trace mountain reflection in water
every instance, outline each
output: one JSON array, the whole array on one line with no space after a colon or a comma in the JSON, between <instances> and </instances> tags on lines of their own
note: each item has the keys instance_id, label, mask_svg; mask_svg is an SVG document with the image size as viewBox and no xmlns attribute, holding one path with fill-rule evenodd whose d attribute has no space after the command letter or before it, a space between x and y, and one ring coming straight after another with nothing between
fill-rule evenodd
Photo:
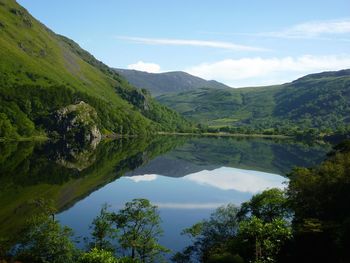
<instances>
[{"instance_id":1,"label":"mountain reflection in water","mask_svg":"<svg viewBox=\"0 0 350 263\"><path fill-rule=\"evenodd\" d=\"M154 139L142 138L105 141L94 147L68 144L64 142L52 143L0 143L0 237L11 237L14 242L26 219L38 212L29 201L39 198L53 200L59 212L58 217L62 223L72 227L77 235L87 236L89 232L88 226L99 211L104 202L110 203L113 209L117 209L133 198L146 197L159 206L165 232L162 242L171 248L178 249L187 242L179 237L180 230L207 216L218 206L231 202L238 204L250 198L251 195L271 187L284 187L285 176L295 166L311 166L320 162L331 147L327 145L306 145L299 142L284 140L280 141L261 139L235 138L210 138L162 137Z\"/></svg>"}]
</instances>

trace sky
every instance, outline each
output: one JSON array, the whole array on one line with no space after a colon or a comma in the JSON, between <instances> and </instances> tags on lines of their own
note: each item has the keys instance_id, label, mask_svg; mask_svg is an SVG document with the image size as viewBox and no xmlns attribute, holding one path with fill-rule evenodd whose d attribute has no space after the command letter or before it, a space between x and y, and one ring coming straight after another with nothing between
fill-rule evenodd
<instances>
[{"instance_id":1,"label":"sky","mask_svg":"<svg viewBox=\"0 0 350 263\"><path fill-rule=\"evenodd\" d=\"M172 71L183 71L207 79L214 79L233 87L259 86L285 83L310 73L350 68L350 0L190 0L105 0L101 1L91 0L18 0L31 14L54 31L72 39L99 59L111 67L135 69L154 73Z\"/></svg>"}]
</instances>

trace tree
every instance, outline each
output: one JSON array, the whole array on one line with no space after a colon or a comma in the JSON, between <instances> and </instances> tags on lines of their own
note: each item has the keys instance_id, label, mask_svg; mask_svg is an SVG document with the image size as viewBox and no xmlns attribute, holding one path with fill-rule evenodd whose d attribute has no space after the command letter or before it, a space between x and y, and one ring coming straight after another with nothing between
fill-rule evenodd
<instances>
[{"instance_id":1,"label":"tree","mask_svg":"<svg viewBox=\"0 0 350 263\"><path fill-rule=\"evenodd\" d=\"M183 251L175 254L172 259L175 262L185 262L193 257L205 262L209 260L211 255L216 254L225 253L230 249L229 247L234 240L238 227L237 215L238 209L234 204L228 204L228 205L217 208L215 212L211 214L210 218L208 220L204 220L196 224L189 228L183 230L182 234L188 235L192 240L192 244L184 249Z\"/></svg>"},{"instance_id":2,"label":"tree","mask_svg":"<svg viewBox=\"0 0 350 263\"><path fill-rule=\"evenodd\" d=\"M149 200L145 199L135 199L126 203L124 208L119 211L120 212L112 214L112 219L116 226L120 231L118 234L118 239L119 243L123 249L131 251L131 258L133 259L137 258L142 262L152 262L163 253L169 251L158 243L158 239L162 234L162 230L160 226L160 219L157 207L151 204Z\"/></svg>"},{"instance_id":3,"label":"tree","mask_svg":"<svg viewBox=\"0 0 350 263\"><path fill-rule=\"evenodd\" d=\"M104 249L93 248L88 252L81 254L81 255L78 260L78 263L137 263L137 261L133 260L132 259L128 257L120 258L116 258L112 252L110 251L102 250Z\"/></svg>"},{"instance_id":4,"label":"tree","mask_svg":"<svg viewBox=\"0 0 350 263\"><path fill-rule=\"evenodd\" d=\"M287 199L283 190L275 188L266 190L261 193L255 195L248 201L243 203L238 214L240 220L250 218L252 215L266 222L271 222L277 218L287 218L291 216L291 211L287 204Z\"/></svg>"},{"instance_id":5,"label":"tree","mask_svg":"<svg viewBox=\"0 0 350 263\"><path fill-rule=\"evenodd\" d=\"M39 214L30 220L17 247L15 252L16 256L19 260L24 262L43 263L49 262L52 263L67 263L74 262L77 255L77 251L73 243L70 238L71 238L73 234L71 229L66 227L62 227L57 220L52 220L52 218L46 214Z\"/></svg>"},{"instance_id":6,"label":"tree","mask_svg":"<svg viewBox=\"0 0 350 263\"><path fill-rule=\"evenodd\" d=\"M256 263L261 263L276 262L277 257L282 247L286 241L292 238L291 228L287 222L283 219L274 219L270 222L265 222L261 219L254 216L248 220L242 221L239 226L238 236L242 241L243 244L246 244L248 250L252 250L254 251L249 251L251 256L255 254L253 262Z\"/></svg>"},{"instance_id":7,"label":"tree","mask_svg":"<svg viewBox=\"0 0 350 263\"><path fill-rule=\"evenodd\" d=\"M350 243L350 211L349 207L350 201L350 145L349 141L346 141L336 146L323 163L313 168L298 168L293 170L288 176L290 180L287 193L290 202L295 214L293 220L293 227L296 245L293 248L293 257L292 261L296 262L302 259L320 262L350 262L350 255L349 251Z\"/></svg>"},{"instance_id":8,"label":"tree","mask_svg":"<svg viewBox=\"0 0 350 263\"><path fill-rule=\"evenodd\" d=\"M119 262L115 257L112 252L101 249L95 248L94 247L91 251L84 253L81 255L78 261L80 263L119 263Z\"/></svg>"},{"instance_id":9,"label":"tree","mask_svg":"<svg viewBox=\"0 0 350 263\"><path fill-rule=\"evenodd\" d=\"M15 138L18 136L16 129L12 126L11 122L8 118L6 114L0 112L0 137Z\"/></svg>"},{"instance_id":10,"label":"tree","mask_svg":"<svg viewBox=\"0 0 350 263\"><path fill-rule=\"evenodd\" d=\"M102 250L114 251L111 241L115 236L117 231L116 229L113 229L111 219L111 215L107 210L107 204L103 205L98 216L94 218L91 228L93 230L91 235L92 235L93 242L89 243L91 248L96 248Z\"/></svg>"}]
</instances>

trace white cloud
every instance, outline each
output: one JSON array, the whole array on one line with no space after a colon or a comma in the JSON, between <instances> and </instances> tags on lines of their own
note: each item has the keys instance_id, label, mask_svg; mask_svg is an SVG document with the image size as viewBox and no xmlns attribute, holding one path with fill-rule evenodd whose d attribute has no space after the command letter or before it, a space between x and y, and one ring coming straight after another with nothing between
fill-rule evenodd
<instances>
[{"instance_id":1,"label":"white cloud","mask_svg":"<svg viewBox=\"0 0 350 263\"><path fill-rule=\"evenodd\" d=\"M131 180L135 182L136 183L146 181L153 181L157 179L158 177L158 175L152 174L147 174L143 175L140 175L136 176L124 177Z\"/></svg>"},{"instance_id":2,"label":"white cloud","mask_svg":"<svg viewBox=\"0 0 350 263\"><path fill-rule=\"evenodd\" d=\"M154 38L129 37L127 36L119 36L118 39L126 40L137 43L152 45L165 45L184 46L207 47L238 51L269 51L266 49L262 48L236 44L231 42L211 41L196 40L176 39Z\"/></svg>"},{"instance_id":3,"label":"white cloud","mask_svg":"<svg viewBox=\"0 0 350 263\"><path fill-rule=\"evenodd\" d=\"M317 72L331 70L338 70L346 68L350 68L350 55L337 56L333 55L325 56L317 56L305 55L298 57L268 58L255 57L251 58L231 59L227 59L211 63L203 63L186 69L185 71L191 74L207 79L214 79L235 87L277 84L293 80L304 75Z\"/></svg>"},{"instance_id":4,"label":"white cloud","mask_svg":"<svg viewBox=\"0 0 350 263\"><path fill-rule=\"evenodd\" d=\"M277 32L271 32L261 33L261 35L266 36L278 37L289 38L312 38L319 37L322 35L346 34L350 33L350 20L348 17L347 19L335 20L319 21L309 22L298 24L284 30Z\"/></svg>"},{"instance_id":5,"label":"white cloud","mask_svg":"<svg viewBox=\"0 0 350 263\"><path fill-rule=\"evenodd\" d=\"M226 205L228 204L226 203L155 203L156 206L163 209L215 209L221 206Z\"/></svg>"},{"instance_id":6,"label":"white cloud","mask_svg":"<svg viewBox=\"0 0 350 263\"><path fill-rule=\"evenodd\" d=\"M197 183L201 185L207 185L224 190L234 190L242 192L256 193L265 190L269 188L283 188L283 183L286 179L278 175L255 171L239 169L235 168L231 168L221 167L223 168L216 169L212 171L204 170L200 172L188 175L184 179L192 181Z\"/></svg>"},{"instance_id":7,"label":"white cloud","mask_svg":"<svg viewBox=\"0 0 350 263\"><path fill-rule=\"evenodd\" d=\"M136 70L143 71L151 73L159 73L160 71L160 66L157 64L153 63L149 63L141 61L136 62L138 63L128 65L127 67L128 69L132 69Z\"/></svg>"}]
</instances>

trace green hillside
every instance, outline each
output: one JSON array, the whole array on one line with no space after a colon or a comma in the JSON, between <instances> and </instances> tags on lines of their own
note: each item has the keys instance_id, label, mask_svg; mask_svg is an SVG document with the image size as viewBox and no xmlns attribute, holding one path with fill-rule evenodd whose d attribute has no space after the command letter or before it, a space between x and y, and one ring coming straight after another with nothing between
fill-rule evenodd
<instances>
[{"instance_id":1,"label":"green hillside","mask_svg":"<svg viewBox=\"0 0 350 263\"><path fill-rule=\"evenodd\" d=\"M217 90L208 88L185 92L174 95L163 95L156 98L162 103L181 113L182 115L199 123L216 128L225 126L239 128L251 128L257 130L278 130L282 129L301 130L312 128L324 131L344 130L350 126L350 70L335 71L309 75L292 82L275 86Z\"/></svg>"},{"instance_id":2,"label":"green hillside","mask_svg":"<svg viewBox=\"0 0 350 263\"><path fill-rule=\"evenodd\" d=\"M118 74L78 46L75 42L62 36L56 34L39 22L13 0L0 0L0 137L26 137L46 133L52 125L52 114L59 109L68 105L83 101L89 104L96 109L98 116L98 126L102 131L119 132L130 134L137 134L159 130L175 130L184 129L189 125L178 114L155 102L145 90L138 90L132 86Z\"/></svg>"},{"instance_id":3,"label":"green hillside","mask_svg":"<svg viewBox=\"0 0 350 263\"><path fill-rule=\"evenodd\" d=\"M150 91L153 96L158 96L164 94L183 92L197 89L202 88L212 88L216 89L229 88L229 87L221 83L214 80L208 81L198 77L189 74L185 72L177 71L173 72L157 73L151 73L140 71L135 70L119 69L114 70L124 77L133 85L140 88L144 88Z\"/></svg>"}]
</instances>

